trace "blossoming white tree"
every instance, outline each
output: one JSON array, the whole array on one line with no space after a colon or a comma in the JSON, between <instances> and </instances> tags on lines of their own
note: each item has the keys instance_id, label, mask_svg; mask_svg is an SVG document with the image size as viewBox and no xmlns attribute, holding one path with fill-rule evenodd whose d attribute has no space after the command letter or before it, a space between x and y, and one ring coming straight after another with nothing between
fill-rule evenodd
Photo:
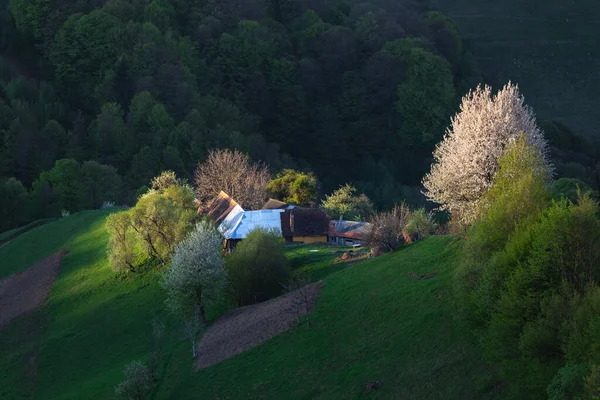
<instances>
[{"instance_id":1,"label":"blossoming white tree","mask_svg":"<svg viewBox=\"0 0 600 400\"><path fill-rule=\"evenodd\" d=\"M455 219L464 224L471 224L476 217L478 207L481 196L491 184L494 176L498 169L498 159L503 153L507 145L523 135L528 144L540 153L548 168L549 179L552 175L547 142L536 123L533 111L524 104L524 99L517 87L510 82L494 96L489 86L480 86L463 97L459 112L454 116L442 142L438 144L433 154L434 160L430 172L424 177L423 182L428 199L441 205L440 209L450 211Z\"/></svg>"},{"instance_id":2,"label":"blossoming white tree","mask_svg":"<svg viewBox=\"0 0 600 400\"><path fill-rule=\"evenodd\" d=\"M193 231L182 241L176 247L171 260L171 267L164 275L162 285L168 292L167 306L173 311L187 317L199 311L202 321L205 322L205 306L219 299L227 285L227 280L222 251L222 239L216 230L206 223L198 223Z\"/></svg>"}]
</instances>

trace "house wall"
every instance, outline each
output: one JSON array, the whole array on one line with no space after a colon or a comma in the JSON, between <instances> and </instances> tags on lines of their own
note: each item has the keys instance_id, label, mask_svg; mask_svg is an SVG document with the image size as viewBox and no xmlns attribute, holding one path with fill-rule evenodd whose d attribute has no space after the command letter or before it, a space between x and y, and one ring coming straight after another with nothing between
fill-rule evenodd
<instances>
[{"instance_id":1,"label":"house wall","mask_svg":"<svg viewBox=\"0 0 600 400\"><path fill-rule=\"evenodd\" d=\"M291 239L295 243L303 243L307 244L318 243L327 243L327 237L325 236L296 236Z\"/></svg>"},{"instance_id":2,"label":"house wall","mask_svg":"<svg viewBox=\"0 0 600 400\"><path fill-rule=\"evenodd\" d=\"M353 239L335 236L329 236L328 239L328 243L332 245L347 246L352 246L355 244L363 244L362 240L358 239Z\"/></svg>"}]
</instances>

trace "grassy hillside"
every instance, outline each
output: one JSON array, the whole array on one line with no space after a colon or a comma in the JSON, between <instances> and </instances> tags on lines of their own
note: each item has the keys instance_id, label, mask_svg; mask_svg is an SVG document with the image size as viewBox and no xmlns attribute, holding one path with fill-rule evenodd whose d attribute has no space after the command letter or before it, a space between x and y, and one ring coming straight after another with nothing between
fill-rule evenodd
<instances>
[{"instance_id":1,"label":"grassy hillside","mask_svg":"<svg viewBox=\"0 0 600 400\"><path fill-rule=\"evenodd\" d=\"M504 83L509 79L519 83L528 103L534 107L539 117L559 119L575 129L587 134L597 133L596 114L599 103L596 94L600 89L600 76L598 69L600 59L600 3L596 0L565 1L561 0L506 0L502 1L488 0L432 0L433 7L439 9L457 22L464 38L482 65L482 71L496 83Z\"/></svg>"},{"instance_id":2,"label":"grassy hillside","mask_svg":"<svg viewBox=\"0 0 600 400\"><path fill-rule=\"evenodd\" d=\"M160 380L153 399L217 398L222 399L253 398L318 398L329 399L358 397L367 381L380 380L383 385L376 394L384 398L490 398L493 380L467 336L467 329L456 316L451 300L449 282L456 256L452 238L433 237L393 254L345 268L333 264L332 252L311 252L302 248L292 249L300 259L292 260L294 267L312 271L314 278L328 276L315 310L312 329L295 328L258 347L199 373L194 373L188 342L182 339L178 325L168 318L160 370ZM18 319L0 334L0 398L16 399L25 398L74 399L80 398L113 399L113 387L121 380L124 365L133 359L148 360L150 355L150 320L157 313L163 314L164 293L158 284L159 272L154 271L126 279L115 278L105 258L107 235L102 225L108 210L74 215L28 232L1 250L0 256L16 260L11 270L23 269L30 260L47 255L42 250L26 259L13 253L33 252L28 240L47 241L46 252L53 252L52 237L59 228L69 232L65 246L71 253L64 259L59 277L45 307L33 314ZM406 273L425 273L434 270L439 273L426 281L413 278ZM64 228L70 217L77 228Z\"/></svg>"}]
</instances>

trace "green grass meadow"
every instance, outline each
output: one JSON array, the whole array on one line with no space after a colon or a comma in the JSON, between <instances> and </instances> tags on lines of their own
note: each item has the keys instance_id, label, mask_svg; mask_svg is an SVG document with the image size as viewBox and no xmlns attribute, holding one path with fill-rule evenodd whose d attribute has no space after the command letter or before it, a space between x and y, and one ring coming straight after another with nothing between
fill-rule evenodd
<instances>
[{"instance_id":1,"label":"green grass meadow","mask_svg":"<svg viewBox=\"0 0 600 400\"><path fill-rule=\"evenodd\" d=\"M451 283L452 271L457 258L455 240L450 237L431 237L394 253L356 264L333 264L333 250L325 246L297 246L285 249L295 271L310 272L313 279L326 279L312 317L313 326L294 328L253 349L200 372L194 372L189 342L183 339L179 324L164 313L164 294L159 285L160 272L155 270L120 279L111 270L105 257L107 234L102 223L110 211L96 211L75 214L25 233L0 250L0 258L14 260L9 264L3 263L1 274L24 269L28 264L64 247L71 253L64 258L59 277L46 304L35 312L17 319L0 333L0 399L114 399L114 386L122 380L124 365L135 359L149 361L151 349L150 321L157 313L166 318L167 328L164 336L158 381L151 399L342 399L363 398L442 399L497 398L493 374L482 361L462 320L457 317L452 301ZM361 394L365 384L373 380L381 381L382 387L369 395ZM409 272L421 274L437 270L433 278L420 280L407 276ZM64 233L62 245L55 237L59 231ZM14 254L27 251L27 256ZM31 246L33 240L41 247Z\"/></svg>"}]
</instances>

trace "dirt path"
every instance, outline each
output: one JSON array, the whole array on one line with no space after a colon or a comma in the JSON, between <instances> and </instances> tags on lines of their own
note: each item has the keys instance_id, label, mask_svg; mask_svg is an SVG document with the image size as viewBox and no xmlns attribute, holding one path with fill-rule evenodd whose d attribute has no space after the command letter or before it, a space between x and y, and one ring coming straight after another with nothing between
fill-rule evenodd
<instances>
[{"instance_id":1,"label":"dirt path","mask_svg":"<svg viewBox=\"0 0 600 400\"><path fill-rule=\"evenodd\" d=\"M0 244L0 248L1 248L9 244L11 241L10 240L3 243Z\"/></svg>"},{"instance_id":2,"label":"dirt path","mask_svg":"<svg viewBox=\"0 0 600 400\"><path fill-rule=\"evenodd\" d=\"M58 273L60 264L66 251L62 250L34 264L26 270L11 276L0 281L0 329L7 325L11 319L20 315L31 311L40 306L48 296L51 290Z\"/></svg>"},{"instance_id":3,"label":"dirt path","mask_svg":"<svg viewBox=\"0 0 600 400\"><path fill-rule=\"evenodd\" d=\"M196 366L198 370L203 369L232 357L237 354L254 347L266 341L270 338L290 328L296 323L295 306L297 299L297 293L293 292L259 304L239 308L232 311L219 318L207 331L197 347L198 353L198 360ZM309 312L311 312L322 282L321 281L308 285L305 289L309 295ZM302 306L302 315L307 314Z\"/></svg>"}]
</instances>

